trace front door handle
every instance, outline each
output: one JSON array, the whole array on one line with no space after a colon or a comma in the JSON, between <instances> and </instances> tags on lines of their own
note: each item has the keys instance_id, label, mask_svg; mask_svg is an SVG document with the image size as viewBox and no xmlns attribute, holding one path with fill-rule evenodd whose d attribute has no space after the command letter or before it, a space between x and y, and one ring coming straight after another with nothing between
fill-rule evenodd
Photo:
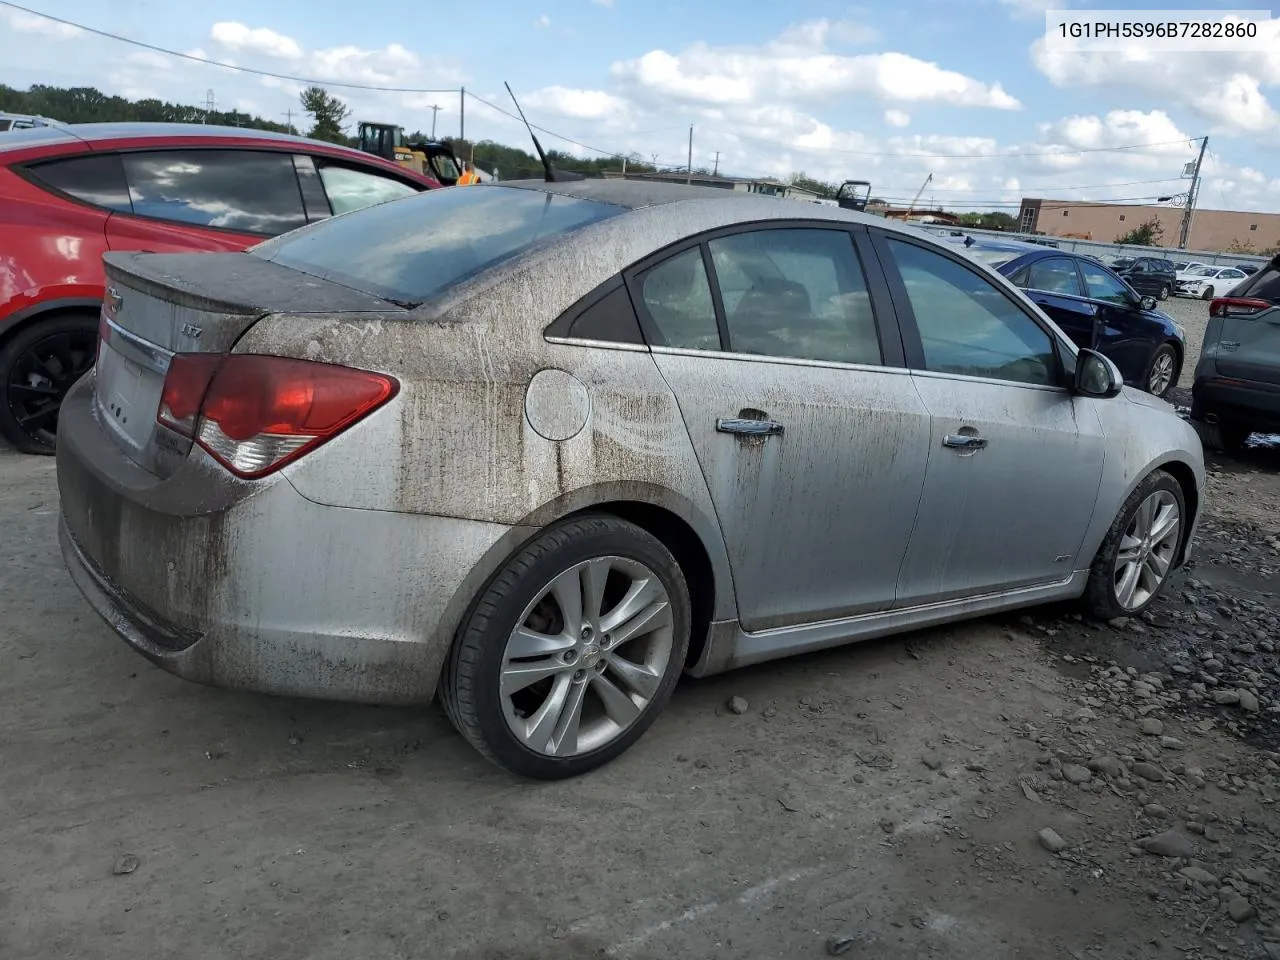
<instances>
[{"instance_id":1,"label":"front door handle","mask_svg":"<svg viewBox=\"0 0 1280 960\"><path fill-rule=\"evenodd\" d=\"M719 432L751 437L761 437L782 434L784 429L782 424L772 420L765 419L719 418L716 422L716 430Z\"/></svg>"},{"instance_id":2,"label":"front door handle","mask_svg":"<svg viewBox=\"0 0 1280 960\"><path fill-rule=\"evenodd\" d=\"M983 449L987 446L988 442L985 438L977 436L967 435L945 435L943 442L943 447L965 450L978 450Z\"/></svg>"}]
</instances>

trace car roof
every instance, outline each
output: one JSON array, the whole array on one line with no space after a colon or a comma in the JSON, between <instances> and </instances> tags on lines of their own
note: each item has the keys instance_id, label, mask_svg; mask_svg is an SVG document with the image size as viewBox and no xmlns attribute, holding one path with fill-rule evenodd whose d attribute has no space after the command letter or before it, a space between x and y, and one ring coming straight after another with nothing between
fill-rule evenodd
<instances>
[{"instance_id":1,"label":"car roof","mask_svg":"<svg viewBox=\"0 0 1280 960\"><path fill-rule=\"evenodd\" d=\"M240 127L179 123L139 122L72 124L53 123L49 126L13 131L0 141L0 151L9 151L59 142L68 143L79 141L90 145L113 140L192 138L251 140L267 140L279 143L294 143L312 148L319 146L328 149L351 151L350 147L284 133Z\"/></svg>"}]
</instances>

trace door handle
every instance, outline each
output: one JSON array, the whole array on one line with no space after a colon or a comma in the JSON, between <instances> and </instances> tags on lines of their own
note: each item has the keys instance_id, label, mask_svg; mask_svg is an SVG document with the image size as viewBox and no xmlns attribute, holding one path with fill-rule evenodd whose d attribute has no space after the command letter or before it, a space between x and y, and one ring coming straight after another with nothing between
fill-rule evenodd
<instances>
[{"instance_id":1,"label":"door handle","mask_svg":"<svg viewBox=\"0 0 1280 960\"><path fill-rule=\"evenodd\" d=\"M784 429L782 424L772 420L762 419L728 418L719 418L716 422L716 428L717 432L753 437L762 437L782 434Z\"/></svg>"},{"instance_id":2,"label":"door handle","mask_svg":"<svg viewBox=\"0 0 1280 960\"><path fill-rule=\"evenodd\" d=\"M978 436L964 435L945 435L943 442L943 447L965 450L977 450L984 449L988 443L986 439Z\"/></svg>"}]
</instances>

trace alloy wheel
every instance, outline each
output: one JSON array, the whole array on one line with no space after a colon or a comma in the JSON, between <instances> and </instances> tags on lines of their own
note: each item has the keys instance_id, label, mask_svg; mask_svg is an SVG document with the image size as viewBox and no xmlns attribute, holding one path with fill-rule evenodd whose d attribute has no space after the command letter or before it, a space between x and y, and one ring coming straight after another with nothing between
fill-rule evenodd
<instances>
[{"instance_id":1,"label":"alloy wheel","mask_svg":"<svg viewBox=\"0 0 1280 960\"><path fill-rule=\"evenodd\" d=\"M570 757L603 747L631 728L662 687L673 649L673 618L670 597L656 573L639 561L615 556L593 558L570 567L541 589L526 608L506 643L501 666L501 699L508 728L525 747L545 756Z\"/></svg>"},{"instance_id":2,"label":"alloy wheel","mask_svg":"<svg viewBox=\"0 0 1280 960\"><path fill-rule=\"evenodd\" d=\"M1171 386L1174 373L1174 357L1166 350L1161 350L1153 360L1148 379L1148 392L1156 396L1162 396Z\"/></svg>"},{"instance_id":3,"label":"alloy wheel","mask_svg":"<svg viewBox=\"0 0 1280 960\"><path fill-rule=\"evenodd\" d=\"M1154 596L1166 578L1173 563L1180 536L1181 518L1177 500L1169 490L1156 490L1141 502L1121 539L1113 572L1113 586L1117 603L1126 610L1139 610Z\"/></svg>"},{"instance_id":4,"label":"alloy wheel","mask_svg":"<svg viewBox=\"0 0 1280 960\"><path fill-rule=\"evenodd\" d=\"M97 341L96 330L54 332L33 342L11 365L5 387L6 401L18 425L37 444L52 446L55 441L58 416L63 399L76 381L92 367L96 356Z\"/></svg>"}]
</instances>

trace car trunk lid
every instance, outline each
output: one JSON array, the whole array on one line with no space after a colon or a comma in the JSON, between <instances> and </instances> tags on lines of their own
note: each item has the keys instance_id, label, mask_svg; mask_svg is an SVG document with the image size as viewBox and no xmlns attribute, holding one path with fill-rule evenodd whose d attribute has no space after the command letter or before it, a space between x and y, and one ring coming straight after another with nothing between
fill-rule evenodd
<instances>
[{"instance_id":1,"label":"car trunk lid","mask_svg":"<svg viewBox=\"0 0 1280 960\"><path fill-rule=\"evenodd\" d=\"M166 374L175 353L226 354L252 325L269 314L400 314L402 310L382 299L245 254L165 254L107 253L104 258L106 281L95 382L95 405L104 430L131 459L161 477L170 475L188 454L193 441L159 425L156 419Z\"/></svg>"}]
</instances>

